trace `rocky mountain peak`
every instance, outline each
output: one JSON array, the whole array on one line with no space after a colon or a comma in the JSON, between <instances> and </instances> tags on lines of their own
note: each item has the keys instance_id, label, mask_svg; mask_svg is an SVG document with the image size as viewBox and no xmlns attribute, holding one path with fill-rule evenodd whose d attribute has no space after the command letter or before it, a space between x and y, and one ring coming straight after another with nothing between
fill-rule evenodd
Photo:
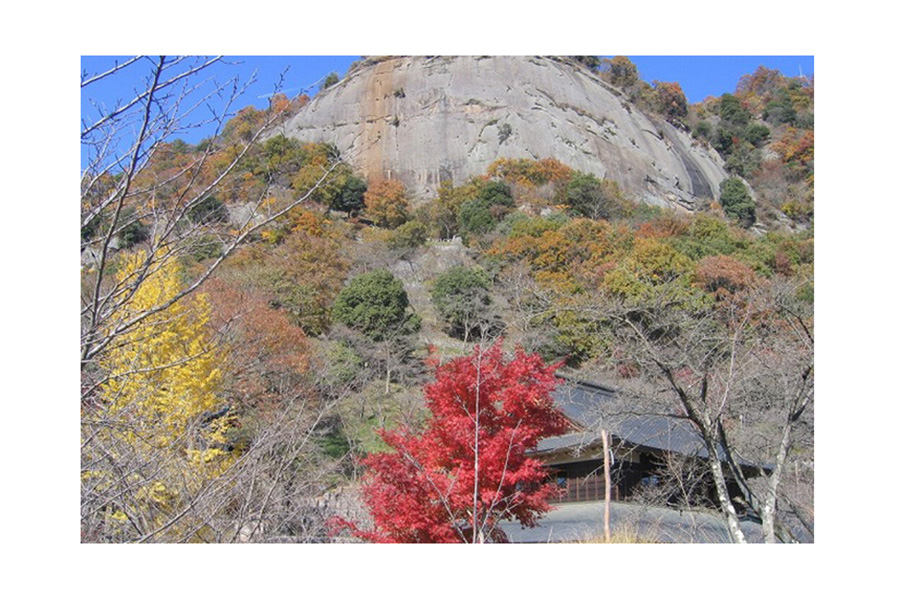
<instances>
[{"instance_id":1,"label":"rocky mountain peak","mask_svg":"<svg viewBox=\"0 0 900 599\"><path fill-rule=\"evenodd\" d=\"M392 178L401 180L417 199L434 197L441 182L447 179L458 185L470 177L483 174L491 163L500 158L555 158L575 169L614 180L628 193L646 203L694 208L699 201L716 198L720 182L727 176L717 154L693 142L689 135L660 118L640 111L617 90L580 65L555 57L382 57L364 60L341 81L320 93L284 126L283 133L300 140L333 143L352 167L369 179Z\"/></svg>"}]
</instances>

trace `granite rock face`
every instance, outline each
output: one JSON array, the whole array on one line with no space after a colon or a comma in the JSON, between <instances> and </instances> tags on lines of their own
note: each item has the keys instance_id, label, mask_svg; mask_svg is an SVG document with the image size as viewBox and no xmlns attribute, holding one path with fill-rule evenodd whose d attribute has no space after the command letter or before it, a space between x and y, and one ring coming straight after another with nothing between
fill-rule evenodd
<instances>
[{"instance_id":1,"label":"granite rock face","mask_svg":"<svg viewBox=\"0 0 900 599\"><path fill-rule=\"evenodd\" d=\"M497 158L556 158L570 167L617 181L625 191L650 204L695 207L699 200L717 198L719 184L726 176L719 155L692 143L690 136L661 119L644 114L628 102L619 91L580 66L549 57L392 57L367 60L334 86L318 94L306 107L283 125L282 133L300 140L333 143L349 163L366 178L400 178L418 200L434 196L441 181L450 180L457 186L473 175L481 175Z\"/></svg>"}]
</instances>

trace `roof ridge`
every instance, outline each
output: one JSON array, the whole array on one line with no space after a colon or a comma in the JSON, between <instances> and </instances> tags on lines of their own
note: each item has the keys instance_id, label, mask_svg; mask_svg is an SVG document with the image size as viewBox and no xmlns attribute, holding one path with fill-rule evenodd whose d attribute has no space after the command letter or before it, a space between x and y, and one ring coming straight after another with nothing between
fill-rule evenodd
<instances>
[{"instance_id":1,"label":"roof ridge","mask_svg":"<svg viewBox=\"0 0 900 599\"><path fill-rule=\"evenodd\" d=\"M611 393L617 393L618 389L614 387L597 382L583 379L577 377L573 374L558 371L554 374L559 378L576 385L590 389L595 389Z\"/></svg>"}]
</instances>

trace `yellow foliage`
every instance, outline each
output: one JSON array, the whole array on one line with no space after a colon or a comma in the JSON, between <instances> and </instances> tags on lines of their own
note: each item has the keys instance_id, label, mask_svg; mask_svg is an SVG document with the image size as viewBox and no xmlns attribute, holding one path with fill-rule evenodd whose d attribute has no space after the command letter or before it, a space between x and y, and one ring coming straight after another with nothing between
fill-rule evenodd
<instances>
[{"instance_id":1,"label":"yellow foliage","mask_svg":"<svg viewBox=\"0 0 900 599\"><path fill-rule=\"evenodd\" d=\"M658 301L688 305L700 305L709 300L708 296L692 285L694 266L692 260L669 245L656 239L636 237L632 252L604 275L602 285L609 291L625 299L641 302Z\"/></svg>"},{"instance_id":2,"label":"yellow foliage","mask_svg":"<svg viewBox=\"0 0 900 599\"><path fill-rule=\"evenodd\" d=\"M549 183L556 183L567 184L574 172L571 168L553 158L538 160L501 158L492 163L487 170L488 176L501 178L510 183L514 183L526 186L540 186Z\"/></svg>"},{"instance_id":3,"label":"yellow foliage","mask_svg":"<svg viewBox=\"0 0 900 599\"><path fill-rule=\"evenodd\" d=\"M209 304L204 294L197 294L190 300L184 299L148 317L120 337L115 347L104 356L101 365L111 376L103 387L103 395L109 403L109 414L114 415L127 411L139 429L151 428L143 431L158 446L174 443L196 419L219 405L218 392L223 376L217 364L223 359L210 345L205 329L209 319ZM125 321L154 309L170 301L180 291L179 268L170 260L145 278L127 305L123 317ZM127 258L118 276L122 283L135 275L145 260L144 252L139 252Z\"/></svg>"},{"instance_id":4,"label":"yellow foliage","mask_svg":"<svg viewBox=\"0 0 900 599\"><path fill-rule=\"evenodd\" d=\"M221 365L227 357L222 350L212 344L207 333L210 305L205 294L194 294L160 310L181 291L180 269L173 260L157 256L158 268L145 276L126 305L120 323L145 315L141 321L121 335L99 363L109 376L101 389L103 420L108 423L95 438L95 444L109 448L107 458L119 463L118 468L89 470L82 476L83 484L109 489L125 486L133 490L107 511L111 527L140 520L145 532L166 522L182 503L230 465L230 454L222 449L227 431L232 424L231 416L211 417L223 404L220 395L223 379ZM140 274L147 257L142 251L127 257L118 274L119 283L127 284Z\"/></svg>"},{"instance_id":5,"label":"yellow foliage","mask_svg":"<svg viewBox=\"0 0 900 599\"><path fill-rule=\"evenodd\" d=\"M310 235L317 237L323 237L327 234L325 227L328 223L321 215L314 212L298 207L288 213L292 223L292 231L302 231Z\"/></svg>"},{"instance_id":6,"label":"yellow foliage","mask_svg":"<svg viewBox=\"0 0 900 599\"><path fill-rule=\"evenodd\" d=\"M288 236L288 231L283 227L274 227L274 228L263 230L260 234L260 238L265 242L272 245L276 245L282 242Z\"/></svg>"},{"instance_id":7,"label":"yellow foliage","mask_svg":"<svg viewBox=\"0 0 900 599\"><path fill-rule=\"evenodd\" d=\"M361 240L365 243L387 243L396 237L396 233L392 230L373 227L362 229L360 236Z\"/></svg>"},{"instance_id":8,"label":"yellow foliage","mask_svg":"<svg viewBox=\"0 0 900 599\"><path fill-rule=\"evenodd\" d=\"M582 289L574 278L569 274L564 272L544 271L535 272L534 279L542 289L553 292L562 296L569 295L573 295L580 292Z\"/></svg>"}]
</instances>

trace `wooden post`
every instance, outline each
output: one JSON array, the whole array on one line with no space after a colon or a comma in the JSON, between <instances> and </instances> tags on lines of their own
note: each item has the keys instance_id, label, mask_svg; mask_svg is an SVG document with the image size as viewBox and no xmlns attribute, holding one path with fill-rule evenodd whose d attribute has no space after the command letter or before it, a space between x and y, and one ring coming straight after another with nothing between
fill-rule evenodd
<instances>
[{"instance_id":1,"label":"wooden post","mask_svg":"<svg viewBox=\"0 0 900 599\"><path fill-rule=\"evenodd\" d=\"M610 520L610 509L611 493L610 484L611 480L610 471L610 458L608 433L604 428L601 433L604 455L603 464L604 462L604 496L605 500L604 511L604 534L605 542L611 543Z\"/></svg>"}]
</instances>

